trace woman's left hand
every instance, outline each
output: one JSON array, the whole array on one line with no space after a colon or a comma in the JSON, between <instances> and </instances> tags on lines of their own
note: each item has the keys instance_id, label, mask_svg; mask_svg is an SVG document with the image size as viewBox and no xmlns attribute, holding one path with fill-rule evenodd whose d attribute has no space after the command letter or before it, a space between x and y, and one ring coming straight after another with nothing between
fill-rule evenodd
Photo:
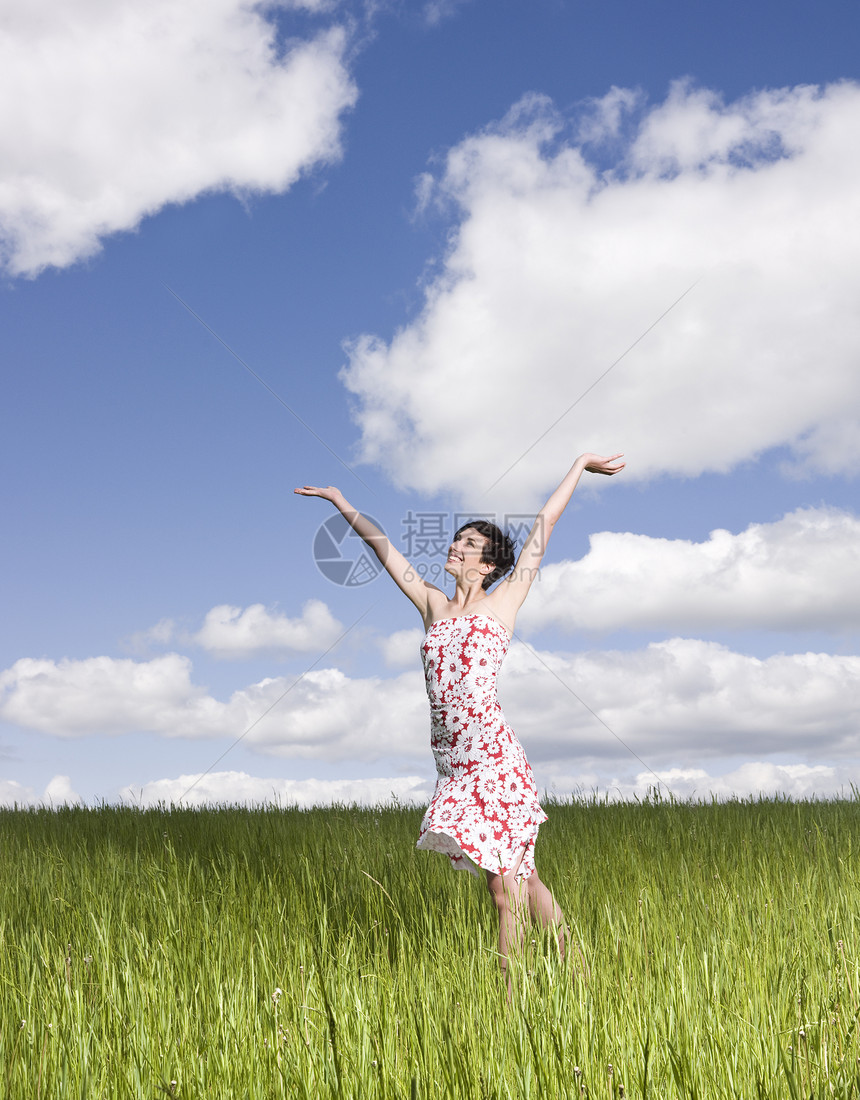
<instances>
[{"instance_id":1,"label":"woman's left hand","mask_svg":"<svg viewBox=\"0 0 860 1100\"><path fill-rule=\"evenodd\" d=\"M586 454L581 457L585 460L585 469L587 472L596 473L607 475L612 475L618 472L624 468L626 463L616 461L623 456L623 452L611 456L605 457L594 454Z\"/></svg>"}]
</instances>

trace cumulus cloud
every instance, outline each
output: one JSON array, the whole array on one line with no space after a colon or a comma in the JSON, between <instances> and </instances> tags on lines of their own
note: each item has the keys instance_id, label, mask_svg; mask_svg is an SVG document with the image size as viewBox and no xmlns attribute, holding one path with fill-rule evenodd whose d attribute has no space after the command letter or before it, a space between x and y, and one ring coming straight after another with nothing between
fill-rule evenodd
<instances>
[{"instance_id":1,"label":"cumulus cloud","mask_svg":"<svg viewBox=\"0 0 860 1100\"><path fill-rule=\"evenodd\" d=\"M202 627L192 640L217 657L230 658L249 656L272 650L286 650L296 652L322 651L332 645L343 631L343 626L331 613L326 603L312 598L303 605L301 617L291 618L267 609L261 604L255 604L243 609L228 605L215 606L207 614Z\"/></svg>"},{"instance_id":2,"label":"cumulus cloud","mask_svg":"<svg viewBox=\"0 0 860 1100\"><path fill-rule=\"evenodd\" d=\"M80 803L80 796L74 791L69 776L56 775L49 781L41 798L37 798L32 787L25 786L13 780L0 779L0 806L12 807L16 806L25 807L40 805L51 807Z\"/></svg>"},{"instance_id":3,"label":"cumulus cloud","mask_svg":"<svg viewBox=\"0 0 860 1100\"><path fill-rule=\"evenodd\" d=\"M812 653L773 656L766 659L750 657L713 642L676 638L630 652L599 651L570 655L537 651L525 645L513 646L502 674L504 707L533 760L602 759L634 752L651 767L671 762L688 766L719 757L799 753L819 761L860 755L860 657Z\"/></svg>"},{"instance_id":4,"label":"cumulus cloud","mask_svg":"<svg viewBox=\"0 0 860 1100\"><path fill-rule=\"evenodd\" d=\"M403 803L421 803L429 801L433 784L417 776L334 780L267 778L254 777L242 772L215 772L203 776L190 774L171 779L154 780L139 786L128 786L121 791L121 798L142 806L177 803L193 806L223 804L296 806L302 808L335 804L384 805L395 801Z\"/></svg>"},{"instance_id":5,"label":"cumulus cloud","mask_svg":"<svg viewBox=\"0 0 860 1100\"><path fill-rule=\"evenodd\" d=\"M43 801L50 805L64 805L81 803L81 798L74 790L69 776L61 775L55 775L48 784L44 792Z\"/></svg>"},{"instance_id":6,"label":"cumulus cloud","mask_svg":"<svg viewBox=\"0 0 860 1100\"><path fill-rule=\"evenodd\" d=\"M14 780L0 779L0 805L7 807L18 806L26 806L32 804L34 800L33 788L25 786Z\"/></svg>"},{"instance_id":7,"label":"cumulus cloud","mask_svg":"<svg viewBox=\"0 0 860 1100\"><path fill-rule=\"evenodd\" d=\"M0 120L0 262L12 275L34 275L48 265L61 267L94 253L105 235L132 227L167 203L184 202L210 190L282 192L312 166L334 160L340 153L340 117L355 101L357 92L344 62L349 37L344 27L332 24L310 38L279 46L276 26L255 0L153 0L145 5L127 0L92 0L71 4L56 0L19 0L5 7L0 26L0 99L8 105ZM276 5L321 12L332 6L314 0Z\"/></svg>"},{"instance_id":8,"label":"cumulus cloud","mask_svg":"<svg viewBox=\"0 0 860 1100\"><path fill-rule=\"evenodd\" d=\"M591 536L589 553L579 560L545 565L518 622L525 631L550 625L571 629L604 630L622 628L679 631L748 627L779 630L853 628L860 620L860 520L852 514L828 508L800 509L771 524L754 523L737 535L725 530L713 530L707 542L662 539L628 533L603 532Z\"/></svg>"},{"instance_id":9,"label":"cumulus cloud","mask_svg":"<svg viewBox=\"0 0 860 1100\"><path fill-rule=\"evenodd\" d=\"M417 668L393 678L352 678L335 668L316 670L305 675L274 714L252 731L249 740L258 751L274 756L323 759L333 761L353 760L370 761L394 755L405 760L426 759L429 722L422 675ZM260 704L278 691L281 681L259 685Z\"/></svg>"},{"instance_id":10,"label":"cumulus cloud","mask_svg":"<svg viewBox=\"0 0 860 1100\"><path fill-rule=\"evenodd\" d=\"M419 669L385 681L374 677L352 679L336 668L317 669L296 677L268 678L233 693L225 703L192 682L190 659L173 653L146 661L100 657L77 660L22 659L0 674L0 720L61 737L75 737L93 734L121 735L133 731L150 732L169 737L205 738L247 735L246 744L270 755L326 759L373 760L393 752L405 757L426 753L426 706Z\"/></svg>"},{"instance_id":11,"label":"cumulus cloud","mask_svg":"<svg viewBox=\"0 0 860 1100\"><path fill-rule=\"evenodd\" d=\"M631 751L650 766L700 766L706 759L793 754L818 762L860 756L860 657L812 653L753 658L711 642L677 638L630 652L597 651L577 654L539 652L524 644L513 644L502 674L500 694L505 711L535 764L627 758ZM409 767L428 759L428 712L418 667L393 677L350 677L337 668L316 669L297 678L268 678L236 692L223 703L192 682L190 661L174 654L144 662L103 657L79 661L21 660L0 675L0 720L63 737L145 731L168 737L243 737L246 747L269 756L345 762L396 758Z\"/></svg>"},{"instance_id":12,"label":"cumulus cloud","mask_svg":"<svg viewBox=\"0 0 860 1100\"><path fill-rule=\"evenodd\" d=\"M800 799L813 798L849 797L860 780L860 768L857 764L840 766L774 763L755 761L718 775L701 768L675 768L640 772L631 779L620 779L609 772L571 775L546 766L537 769L541 791L558 798L594 796L629 800L646 798L659 784L664 797L669 791L675 798L700 800L782 796ZM194 806L225 804L295 806L302 808L335 804L384 805L393 801L425 805L433 794L433 780L416 776L336 780L267 778L253 777L244 772L225 771L205 775L189 774L125 787L120 793L121 799L142 806L178 803Z\"/></svg>"},{"instance_id":13,"label":"cumulus cloud","mask_svg":"<svg viewBox=\"0 0 860 1100\"><path fill-rule=\"evenodd\" d=\"M407 667L415 665L418 658L419 648L425 634L419 627L395 632L379 640L380 648L386 665L390 667Z\"/></svg>"},{"instance_id":14,"label":"cumulus cloud","mask_svg":"<svg viewBox=\"0 0 860 1100\"><path fill-rule=\"evenodd\" d=\"M147 661L139 661L102 656L79 660L22 658L0 674L0 718L20 726L63 737L74 737L94 733L118 734L140 730L187 736L214 735L226 732L223 727L223 704L207 696L204 689L191 683L191 660L175 653Z\"/></svg>"},{"instance_id":15,"label":"cumulus cloud","mask_svg":"<svg viewBox=\"0 0 860 1100\"><path fill-rule=\"evenodd\" d=\"M762 90L728 105L715 93L678 83L656 107L620 89L564 120L545 97L528 96L501 122L452 148L438 179L422 182L424 200L455 212L449 247L428 283L423 309L388 342L366 333L350 343L342 379L355 398L361 458L385 469L395 484L424 492L455 491L474 501L490 502L483 492L574 403L574 411L505 477L494 504L530 506L564 473L578 450L627 453L627 478L724 472L777 446L789 447L796 469L854 473L860 453L860 425L855 412L860 395L860 320L856 308L856 272L860 263L860 129L860 84ZM582 393L687 290L687 296L577 405Z\"/></svg>"},{"instance_id":16,"label":"cumulus cloud","mask_svg":"<svg viewBox=\"0 0 860 1100\"><path fill-rule=\"evenodd\" d=\"M860 766L854 764L837 766L797 764L776 764L771 762L751 761L723 774L714 775L701 768L671 768L654 772L642 771L631 780L597 774L571 775L546 769L544 788L557 797L605 797L611 801L641 799L649 796L657 787L664 798L669 793L680 799L704 800L733 798L788 797L795 799L851 797L860 780Z\"/></svg>"}]
</instances>

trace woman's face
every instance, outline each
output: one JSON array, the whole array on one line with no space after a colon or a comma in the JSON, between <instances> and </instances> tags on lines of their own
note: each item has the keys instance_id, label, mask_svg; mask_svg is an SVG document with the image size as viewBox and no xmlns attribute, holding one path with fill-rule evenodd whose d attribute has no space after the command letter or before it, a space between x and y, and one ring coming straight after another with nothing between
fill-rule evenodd
<instances>
[{"instance_id":1,"label":"woman's face","mask_svg":"<svg viewBox=\"0 0 860 1100\"><path fill-rule=\"evenodd\" d=\"M445 569L452 577L461 578L470 583L477 580L482 580L493 569L492 565L482 562L482 555L488 539L472 528L465 528L457 534L449 549Z\"/></svg>"}]
</instances>

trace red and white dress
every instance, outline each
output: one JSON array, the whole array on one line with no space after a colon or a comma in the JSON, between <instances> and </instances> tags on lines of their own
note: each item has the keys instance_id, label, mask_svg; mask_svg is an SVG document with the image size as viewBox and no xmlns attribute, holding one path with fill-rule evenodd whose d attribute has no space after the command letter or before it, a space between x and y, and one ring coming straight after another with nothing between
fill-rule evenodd
<instances>
[{"instance_id":1,"label":"red and white dress","mask_svg":"<svg viewBox=\"0 0 860 1100\"><path fill-rule=\"evenodd\" d=\"M533 774L520 743L505 720L496 693L496 679L509 645L508 633L501 623L487 615L475 613L434 622L426 633L421 649L431 713L431 743L438 775L434 794L422 821L417 848L447 853L453 866L480 875L482 869L505 875L511 870L521 849L526 848L517 876L526 877L535 872L534 845L540 824L548 819L539 804Z\"/></svg>"}]
</instances>

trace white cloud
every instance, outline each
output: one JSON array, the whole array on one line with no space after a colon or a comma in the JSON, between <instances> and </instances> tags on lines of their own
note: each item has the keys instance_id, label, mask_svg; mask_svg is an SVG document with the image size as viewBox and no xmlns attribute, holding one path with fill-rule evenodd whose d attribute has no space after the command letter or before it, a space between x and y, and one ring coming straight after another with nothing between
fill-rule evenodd
<instances>
[{"instance_id":1,"label":"white cloud","mask_svg":"<svg viewBox=\"0 0 860 1100\"><path fill-rule=\"evenodd\" d=\"M616 139L620 137L623 124L639 105L640 96L636 91L614 86L603 97L591 99L584 104L577 131L577 141L581 144L605 144L611 139Z\"/></svg>"},{"instance_id":2,"label":"white cloud","mask_svg":"<svg viewBox=\"0 0 860 1100\"><path fill-rule=\"evenodd\" d=\"M24 807L40 805L51 807L80 803L80 796L73 790L69 776L56 775L48 783L41 799L37 799L33 788L24 786L16 781L0 779L0 806L11 807L15 806Z\"/></svg>"},{"instance_id":3,"label":"white cloud","mask_svg":"<svg viewBox=\"0 0 860 1100\"><path fill-rule=\"evenodd\" d=\"M591 144L575 144L548 100L532 96L519 103L502 123L465 140L450 151L434 195L458 213L449 251L428 287L422 313L387 342L366 334L352 342L342 379L356 398L362 459L383 467L398 485L430 493L451 489L488 505L484 492L697 278L702 281L505 479L492 504L529 507L560 477L580 450L627 453L626 479L728 470L772 447L787 446L801 469L854 473L860 456L857 277L860 260L860 85L844 84L762 91L725 106L715 94L676 84L664 104L649 108L617 88L574 121ZM595 165L609 157L616 167L608 172Z\"/></svg>"},{"instance_id":4,"label":"white cloud","mask_svg":"<svg viewBox=\"0 0 860 1100\"><path fill-rule=\"evenodd\" d=\"M336 24L307 40L292 40L286 53L279 52L275 27L254 0L151 0L147 5L126 0L87 0L71 4L58 0L19 0L6 7L0 23L0 97L9 107L0 119L0 256L9 273L33 275L48 265L64 266L96 252L104 235L131 228L167 203L185 202L208 190L283 192L305 171L340 155L340 117L355 101L357 93L344 63L348 34ZM328 6L315 0L286 5L323 12Z\"/></svg>"},{"instance_id":5,"label":"white cloud","mask_svg":"<svg viewBox=\"0 0 860 1100\"><path fill-rule=\"evenodd\" d=\"M815 653L776 655L763 660L738 653L716 643L676 638L630 652L599 651L570 655L534 651L523 645L513 645L502 674L500 694L508 717L534 761L589 760L626 756L627 751L615 736L652 767L669 764L698 765L704 760L743 755L804 754L815 761L860 756L860 657Z\"/></svg>"},{"instance_id":6,"label":"white cloud","mask_svg":"<svg viewBox=\"0 0 860 1100\"><path fill-rule=\"evenodd\" d=\"M405 803L420 803L429 801L433 784L417 776L382 778L329 780L310 779L304 780L253 777L243 772L218 772L205 775L185 775L172 779L155 780L139 786L128 786L121 791L121 799L145 806L176 803L193 806L217 804L230 804L296 806L301 808L338 803L345 804L378 805L389 804L394 800Z\"/></svg>"},{"instance_id":7,"label":"white cloud","mask_svg":"<svg viewBox=\"0 0 860 1100\"><path fill-rule=\"evenodd\" d=\"M312 598L303 605L301 617L292 619L267 609L261 604L255 604L243 609L227 605L216 606L207 613L202 627L192 640L218 657L229 658L248 656L271 650L287 650L297 652L323 651L334 643L343 630L342 624L333 616L325 603Z\"/></svg>"},{"instance_id":8,"label":"white cloud","mask_svg":"<svg viewBox=\"0 0 860 1100\"><path fill-rule=\"evenodd\" d=\"M279 7L302 9L319 14L331 11L337 7L340 0L277 0Z\"/></svg>"},{"instance_id":9,"label":"white cloud","mask_svg":"<svg viewBox=\"0 0 860 1100\"><path fill-rule=\"evenodd\" d=\"M427 758L429 720L421 673L417 667L394 678L352 678L335 668L321 669L306 674L272 715L253 730L248 739L257 750L273 756L323 759L331 761L354 760L369 761L392 756L412 761ZM265 681L257 690L259 700L253 709L258 713L270 698L276 698L285 681Z\"/></svg>"},{"instance_id":10,"label":"white cloud","mask_svg":"<svg viewBox=\"0 0 860 1100\"><path fill-rule=\"evenodd\" d=\"M470 0L425 0L423 11L425 21L429 27L436 26L447 19L453 17L462 6Z\"/></svg>"},{"instance_id":11,"label":"white cloud","mask_svg":"<svg viewBox=\"0 0 860 1100\"><path fill-rule=\"evenodd\" d=\"M10 807L17 806L27 806L32 804L34 800L33 787L27 787L14 780L0 779L0 806Z\"/></svg>"},{"instance_id":12,"label":"white cloud","mask_svg":"<svg viewBox=\"0 0 860 1100\"><path fill-rule=\"evenodd\" d=\"M74 804L81 803L81 798L74 790L69 776L62 775L55 775L48 784L44 793L43 802L52 806Z\"/></svg>"},{"instance_id":13,"label":"white cloud","mask_svg":"<svg viewBox=\"0 0 860 1100\"><path fill-rule=\"evenodd\" d=\"M660 539L637 534L603 532L591 536L589 552L583 559L544 566L518 622L526 630L552 625L572 629L604 630L620 628L695 631L720 628L797 629L853 628L860 620L860 518L829 508L799 509L771 524L752 524L737 536L725 530L712 531L708 542Z\"/></svg>"},{"instance_id":14,"label":"white cloud","mask_svg":"<svg viewBox=\"0 0 860 1100\"><path fill-rule=\"evenodd\" d=\"M136 655L141 656L149 654L154 647L162 648L169 645L176 635L176 623L171 618L165 618L145 630L135 632L123 641L123 649Z\"/></svg>"},{"instance_id":15,"label":"white cloud","mask_svg":"<svg viewBox=\"0 0 860 1100\"><path fill-rule=\"evenodd\" d=\"M168 735L187 736L215 735L223 733L224 705L205 695L205 689L191 683L191 660L174 653L146 661L101 656L80 660L18 659L11 668L0 673L0 718L20 726L63 737L72 737L95 733L119 734L139 730L150 730Z\"/></svg>"},{"instance_id":16,"label":"white cloud","mask_svg":"<svg viewBox=\"0 0 860 1100\"><path fill-rule=\"evenodd\" d=\"M537 768L540 789L558 798L594 796L629 800L646 798L661 781L661 795L671 792L675 798L700 800L783 796L797 799L849 797L860 781L860 764L832 766L750 761L728 772L714 775L701 768L673 768L636 774L632 779L620 779L609 772L573 775L547 766ZM426 804L433 793L433 780L416 776L338 780L262 778L229 771L204 775L192 774L127 786L120 793L121 799L142 806L178 803L191 806L226 804L296 806L302 808L335 804L383 805L395 800L402 803Z\"/></svg>"},{"instance_id":17,"label":"white cloud","mask_svg":"<svg viewBox=\"0 0 860 1100\"><path fill-rule=\"evenodd\" d=\"M426 754L426 705L419 668L392 679L352 679L334 667L310 671L301 676L266 679L233 693L227 702L219 701L191 680L191 660L173 653L146 661L100 657L77 660L21 659L0 675L0 720L61 737L148 731L168 737L208 738L246 736L246 744L268 755L323 759L373 760L391 754L408 757Z\"/></svg>"},{"instance_id":18,"label":"white cloud","mask_svg":"<svg viewBox=\"0 0 860 1100\"><path fill-rule=\"evenodd\" d=\"M540 653L514 643L502 674L500 696L508 718L535 764L577 761L586 769L595 760L626 759L629 748L650 766L701 766L704 759L791 754L816 762L860 757L860 657L813 653L773 656L761 661L714 643L677 638L632 652ZM191 682L191 662L174 654L144 662L103 657L79 661L21 660L0 675L0 719L61 737L146 731L169 737L244 737L245 746L268 756L347 762L397 758L412 767L428 758L428 710L419 667L390 678L351 678L335 667L315 670L297 679L281 677L251 684L222 703Z\"/></svg>"},{"instance_id":19,"label":"white cloud","mask_svg":"<svg viewBox=\"0 0 860 1100\"><path fill-rule=\"evenodd\" d=\"M643 771L630 780L596 774L574 775L543 769L545 782L542 787L558 798L574 796L630 800L647 798L657 787L664 798L670 792L675 798L700 800L783 796L795 799L850 797L860 781L860 767L857 763L837 766L797 764L777 764L769 762L750 761L726 773L714 775L701 768L676 768L660 770L655 773Z\"/></svg>"},{"instance_id":20,"label":"white cloud","mask_svg":"<svg viewBox=\"0 0 860 1100\"><path fill-rule=\"evenodd\" d=\"M425 633L419 628L399 630L379 640L379 644L386 665L390 667L407 667L414 666L419 658L419 648Z\"/></svg>"}]
</instances>

